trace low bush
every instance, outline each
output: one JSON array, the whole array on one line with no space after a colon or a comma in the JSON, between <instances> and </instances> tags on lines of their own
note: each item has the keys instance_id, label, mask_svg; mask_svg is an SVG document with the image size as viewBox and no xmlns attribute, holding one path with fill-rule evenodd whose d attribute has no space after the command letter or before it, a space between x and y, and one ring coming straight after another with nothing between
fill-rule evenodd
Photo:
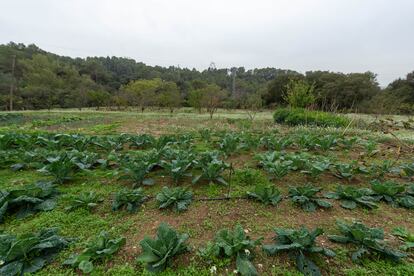
<instances>
[{"instance_id":1,"label":"low bush","mask_svg":"<svg viewBox=\"0 0 414 276\"><path fill-rule=\"evenodd\" d=\"M313 125L327 127L346 127L350 123L349 119L343 116L337 115L331 113L319 111L313 111L302 108L281 108L276 110L273 116L276 123L285 124L294 126L299 125Z\"/></svg>"}]
</instances>

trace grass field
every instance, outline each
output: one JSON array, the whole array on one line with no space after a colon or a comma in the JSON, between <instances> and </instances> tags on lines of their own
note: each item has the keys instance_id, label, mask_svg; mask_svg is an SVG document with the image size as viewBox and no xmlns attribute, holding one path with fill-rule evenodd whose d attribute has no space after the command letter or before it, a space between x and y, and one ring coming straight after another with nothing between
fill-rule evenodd
<instances>
[{"instance_id":1,"label":"grass field","mask_svg":"<svg viewBox=\"0 0 414 276\"><path fill-rule=\"evenodd\" d=\"M270 244L274 235L273 228L298 228L303 225L310 229L320 227L326 232L317 238L317 243L336 252L335 258L316 254L310 258L319 266L323 275L414 275L414 263L412 251L398 264L374 254L357 263L352 262L350 256L356 247L332 242L327 237L331 234L338 234L336 223L340 219L349 222L357 220L370 227L384 228L386 244L397 250L403 243L392 233L394 228L401 226L414 233L414 209L396 207L381 201L373 201L375 208L358 207L354 209L341 208L341 200L327 199L332 208L318 208L312 212L306 211L289 198L290 188L311 184L322 189L315 197L322 199L327 192L334 191L338 186L370 189L372 180L387 181L409 187L414 173L413 152L410 146L414 140L413 131L397 131L395 135L405 141L395 140L392 136L359 128L337 129L333 128L289 127L273 124L271 111L260 112L252 122L244 111L219 111L212 120L207 113L199 114L189 109L183 109L173 114L161 111L145 112L109 112L89 110L67 110L18 112L22 115L0 123L0 190L7 190L33 183L39 180L58 181L57 177L39 170L49 164L48 158L66 155L75 156L79 159L89 154L95 154L94 163L88 168L71 167L70 178L57 185L60 193L56 207L50 211L36 213L19 220L11 213L7 214L0 228L5 233L21 234L35 232L48 227L58 227L62 236L76 238L52 263L38 271L36 275L70 275L80 274L79 270L61 264L72 254L81 252L87 242L105 230L115 237L125 237L127 243L109 259L95 262L92 275L148 275L144 265L136 261L141 252L140 241L146 236L154 237L157 227L164 221L181 233L188 233L191 250L174 258L170 267L161 275L209 275L213 266L217 268L217 274L232 274L236 267L236 258L221 258L203 259L197 251L213 239L219 229L232 228L238 224L253 238L263 237L263 244ZM135 214L124 210L112 212L114 194L124 188L133 187L132 176L124 171L129 164L148 158L159 155L156 165L145 174L155 182L153 186L142 186L145 194L149 196ZM258 245L254 251L252 262L260 275L300 275L293 260L285 253L268 257ZM188 187L194 194L187 211L179 212L169 209L160 209L155 196L165 187ZM204 153L218 151L218 158L229 165L221 174L227 185L201 180L192 185L192 179L203 172L203 168L194 164ZM253 191L256 185L275 186L284 198L275 206L246 198L247 192ZM75 197L86 192L95 192L102 201L93 208L79 208L72 211L65 210ZM167 167L180 158L192 159L189 166L177 181L173 181L173 174ZM81 138L61 138L60 134L78 134L82 137L95 137L82 149L61 141ZM131 137L150 134L152 143L132 146ZM5 135L24 134L19 142L17 137L7 141ZM25 163L17 170L10 169L17 163ZM105 166L97 165L97 158L105 160ZM360 116L360 120L371 121L372 117ZM162 146L160 137L168 137ZM327 166L323 169L315 168L323 163Z\"/></svg>"}]
</instances>

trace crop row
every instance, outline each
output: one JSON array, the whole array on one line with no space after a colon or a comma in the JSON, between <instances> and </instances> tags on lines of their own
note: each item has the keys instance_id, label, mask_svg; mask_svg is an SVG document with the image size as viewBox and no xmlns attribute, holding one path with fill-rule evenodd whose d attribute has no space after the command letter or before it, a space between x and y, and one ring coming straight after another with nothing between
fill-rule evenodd
<instances>
[{"instance_id":1,"label":"crop row","mask_svg":"<svg viewBox=\"0 0 414 276\"><path fill-rule=\"evenodd\" d=\"M150 173L161 169L170 176L174 183L178 184L183 178L192 176L191 170L195 169L198 174L193 179L193 184L203 179L203 181L226 184L225 171L232 171L231 165L222 160L222 153L218 151L212 151L198 152L190 148L185 150L171 146L164 146L164 148L141 151L99 153L73 150L69 151L51 151L40 148L30 151L18 149L4 151L0 151L0 168L10 168L14 170L34 169L52 176L56 182L62 183L71 179L79 171L91 170L101 168L114 170L115 175L132 182L134 186L145 185L152 185L155 181L149 177ZM337 178L351 180L358 175L367 175L374 179L381 179L386 175L412 178L414 174L414 163L399 163L389 160L385 160L380 162L362 163L355 161L348 163L338 161L324 156L311 154L307 152L291 153L272 151L256 155L257 166L266 171L269 177L279 179L285 176L290 172L299 172L315 179L325 172L329 172Z\"/></svg>"},{"instance_id":2,"label":"crop row","mask_svg":"<svg viewBox=\"0 0 414 276\"><path fill-rule=\"evenodd\" d=\"M29 150L37 148L46 148L50 150L75 149L79 151L120 151L128 149L160 149L167 145L182 145L188 147L196 142L203 142L208 144L228 155L244 150L262 148L266 150L274 150L279 151L287 149L306 150L318 150L322 152L335 149L348 150L356 148L366 155L371 156L378 152L378 144L375 140L369 139L361 139L357 137L349 137L337 134L321 135L306 133L278 134L280 133L256 133L254 134L246 132L237 133L233 132L218 132L214 133L207 128L196 133L190 133L178 135L163 135L158 138L148 134L134 135L128 134L97 136L90 136L75 134L26 134L16 133L0 134L0 150L8 150L14 148Z\"/></svg>"},{"instance_id":3,"label":"crop row","mask_svg":"<svg viewBox=\"0 0 414 276\"><path fill-rule=\"evenodd\" d=\"M288 253L291 258L295 260L297 269L304 274L314 276L321 275L320 269L313 260L319 255L330 257L335 257L335 251L317 244L317 238L325 232L320 228L310 230L304 227L297 229L274 228L275 235L271 243L263 245L263 238L252 239L241 225L236 225L234 229L222 229L217 232L214 239L201 248L197 249L197 255L209 264L220 258L235 259L237 268L236 272L242 275L257 275L258 272L252 261L254 257L256 247L260 246L265 253L270 256ZM7 234L0 235L1 250L0 255L2 262L0 270L0 275L20 275L37 271L52 261L58 253L72 243L73 239L60 236L57 228L50 228L39 232L18 236ZM351 254L352 261L359 262L366 256L373 255L388 259L394 262L398 262L407 255L401 251L388 245L384 238L384 231L380 228L371 228L357 221L349 224L337 221L338 234L328 235L330 241L343 244L353 244L354 250ZM191 250L188 240L189 234L178 232L165 223L161 223L158 228L155 239L147 236L139 242L142 249L141 253L137 258L138 262L144 264L150 272L159 272L164 270L170 265L176 256ZM93 271L95 264L110 258L124 246L126 241L124 237L115 238L103 230L97 237L89 241L80 253L74 254L64 261L63 265L76 268L87 274ZM394 234L402 239L405 243L404 247L412 242L412 235L403 229L395 229ZM214 264L210 269L211 273L215 273L218 269Z\"/></svg>"}]
</instances>

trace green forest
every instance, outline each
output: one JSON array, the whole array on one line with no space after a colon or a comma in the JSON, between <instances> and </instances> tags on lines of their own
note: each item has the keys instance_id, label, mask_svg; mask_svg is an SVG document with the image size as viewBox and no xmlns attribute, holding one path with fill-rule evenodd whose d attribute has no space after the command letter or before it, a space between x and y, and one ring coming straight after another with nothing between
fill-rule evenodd
<instances>
[{"instance_id":1,"label":"green forest","mask_svg":"<svg viewBox=\"0 0 414 276\"><path fill-rule=\"evenodd\" d=\"M204 108L213 112L215 108L241 108L245 109L268 108L287 105L289 101L287 93L292 83L312 92L312 108L325 111L391 114L410 114L414 112L414 71L382 88L378 84L375 73L371 72L357 73L344 73L324 71L309 71L303 74L292 70L272 68L257 68L247 70L243 67L218 69L212 66L202 71L175 66L165 67L148 65L130 58L118 57L98 57L76 58L59 55L45 51L33 44L28 45L11 42L6 45L0 45L0 110L28 110L62 108L82 108L87 107L116 109L120 110L133 107L143 111L147 108L159 107L167 108L172 112L179 107L190 106L200 110Z\"/></svg>"}]
</instances>

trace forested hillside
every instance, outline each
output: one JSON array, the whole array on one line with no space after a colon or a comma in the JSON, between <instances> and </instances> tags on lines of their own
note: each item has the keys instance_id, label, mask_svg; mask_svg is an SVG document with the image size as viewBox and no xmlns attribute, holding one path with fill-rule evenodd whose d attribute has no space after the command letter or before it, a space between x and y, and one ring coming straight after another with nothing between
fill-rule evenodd
<instances>
[{"instance_id":1,"label":"forested hillside","mask_svg":"<svg viewBox=\"0 0 414 276\"><path fill-rule=\"evenodd\" d=\"M172 66L168 67L150 66L130 58L114 57L98 57L76 58L61 56L47 52L34 45L10 43L6 45L0 45L0 110L49 109L59 107L63 108L76 107L108 107L120 109L133 106L142 109L155 106L170 108L172 112L178 106L192 106L199 109L202 103L210 102L210 108L222 107L227 108L271 107L285 104L286 87L291 80L303 81L312 86L315 97L314 108L331 111L349 111L391 113L412 113L414 101L414 72L410 73L404 78L396 80L383 89L379 87L374 73L370 72L349 74L321 71L311 71L304 74L290 70L271 68L246 69L242 67L217 69L212 67L202 71Z\"/></svg>"}]
</instances>

